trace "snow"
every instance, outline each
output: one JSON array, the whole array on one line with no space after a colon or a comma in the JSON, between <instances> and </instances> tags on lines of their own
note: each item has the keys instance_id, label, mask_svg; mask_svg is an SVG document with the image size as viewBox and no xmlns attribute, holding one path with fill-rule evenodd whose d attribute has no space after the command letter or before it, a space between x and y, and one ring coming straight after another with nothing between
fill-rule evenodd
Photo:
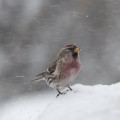
<instances>
[{"instance_id":1,"label":"snow","mask_svg":"<svg viewBox=\"0 0 120 120\"><path fill-rule=\"evenodd\" d=\"M11 100L11 102L7 103L5 104L7 105L2 106L0 111L1 115L0 116L0 120L120 120L120 83L115 83L117 84L107 85L102 85L88 86L77 84L73 86L72 85L73 91L69 91L64 95L60 96L56 98L55 94L49 93L51 94L43 94L39 95L39 94L26 96L22 97L19 99Z\"/></svg>"}]
</instances>

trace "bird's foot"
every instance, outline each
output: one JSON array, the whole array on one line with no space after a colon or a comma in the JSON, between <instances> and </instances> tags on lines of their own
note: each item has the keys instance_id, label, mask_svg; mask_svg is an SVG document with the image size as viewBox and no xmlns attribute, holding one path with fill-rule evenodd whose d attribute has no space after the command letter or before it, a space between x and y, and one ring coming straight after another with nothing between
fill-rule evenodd
<instances>
[{"instance_id":1,"label":"bird's foot","mask_svg":"<svg viewBox=\"0 0 120 120\"><path fill-rule=\"evenodd\" d=\"M71 87L69 85L68 87L70 91L73 91Z\"/></svg>"},{"instance_id":2,"label":"bird's foot","mask_svg":"<svg viewBox=\"0 0 120 120\"><path fill-rule=\"evenodd\" d=\"M61 96L59 95L64 95L69 91L73 91L71 87L70 86L66 86L70 89L67 89L65 93L63 93L60 91L58 90L60 89L57 89L58 93L56 97Z\"/></svg>"},{"instance_id":3,"label":"bird's foot","mask_svg":"<svg viewBox=\"0 0 120 120\"><path fill-rule=\"evenodd\" d=\"M58 93L56 97L61 96L59 95L64 95L65 93L60 92L59 89L57 89Z\"/></svg>"},{"instance_id":4,"label":"bird's foot","mask_svg":"<svg viewBox=\"0 0 120 120\"><path fill-rule=\"evenodd\" d=\"M67 87L70 88L65 91L73 91L73 89L69 86Z\"/></svg>"},{"instance_id":5,"label":"bird's foot","mask_svg":"<svg viewBox=\"0 0 120 120\"><path fill-rule=\"evenodd\" d=\"M65 95L67 93L58 93L56 97L60 96L61 95Z\"/></svg>"}]
</instances>

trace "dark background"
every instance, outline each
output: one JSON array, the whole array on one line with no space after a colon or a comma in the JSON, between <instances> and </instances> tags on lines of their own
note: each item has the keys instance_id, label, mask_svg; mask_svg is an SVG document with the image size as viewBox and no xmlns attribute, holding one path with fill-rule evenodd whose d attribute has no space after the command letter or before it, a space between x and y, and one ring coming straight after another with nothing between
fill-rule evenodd
<instances>
[{"instance_id":1,"label":"dark background","mask_svg":"<svg viewBox=\"0 0 120 120\"><path fill-rule=\"evenodd\" d=\"M74 43L78 45L82 50L80 53L82 64L82 69L80 74L73 84L78 83L87 85L104 84L111 84L116 83L120 81L120 0L0 0L0 103L14 97L22 94L26 94L36 92L47 92L53 90L47 86L45 82L35 83L31 83L30 81L35 78L35 75L45 71L55 57L58 51L66 44Z\"/></svg>"}]
</instances>

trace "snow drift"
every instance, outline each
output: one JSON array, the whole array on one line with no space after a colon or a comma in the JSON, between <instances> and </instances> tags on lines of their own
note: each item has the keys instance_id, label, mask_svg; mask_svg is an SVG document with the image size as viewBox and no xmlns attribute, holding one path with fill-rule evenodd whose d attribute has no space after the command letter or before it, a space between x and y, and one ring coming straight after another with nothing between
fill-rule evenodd
<instances>
[{"instance_id":1,"label":"snow drift","mask_svg":"<svg viewBox=\"0 0 120 120\"><path fill-rule=\"evenodd\" d=\"M72 87L74 91L68 91L67 94L60 96L56 98L55 94L40 95L23 97L23 99L15 100L9 103L8 103L3 107L1 109L0 114L1 112L0 119L1 120L120 120L120 83L116 83L118 84L108 85L104 85L86 86L78 84L73 86Z\"/></svg>"}]
</instances>

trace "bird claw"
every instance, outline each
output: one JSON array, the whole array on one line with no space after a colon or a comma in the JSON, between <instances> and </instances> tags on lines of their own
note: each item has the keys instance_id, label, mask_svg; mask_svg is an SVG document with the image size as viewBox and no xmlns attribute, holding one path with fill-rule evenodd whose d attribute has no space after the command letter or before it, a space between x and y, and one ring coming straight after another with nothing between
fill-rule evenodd
<instances>
[{"instance_id":1,"label":"bird claw","mask_svg":"<svg viewBox=\"0 0 120 120\"><path fill-rule=\"evenodd\" d=\"M58 90L60 89L57 89L58 93L56 97L58 97L60 95L64 95L69 91L73 91L71 87L69 86L68 85L69 90L68 88L65 93L62 93Z\"/></svg>"},{"instance_id":2,"label":"bird claw","mask_svg":"<svg viewBox=\"0 0 120 120\"><path fill-rule=\"evenodd\" d=\"M74 91L73 90L70 86L67 87L70 88L66 90L66 92L70 91Z\"/></svg>"},{"instance_id":3,"label":"bird claw","mask_svg":"<svg viewBox=\"0 0 120 120\"><path fill-rule=\"evenodd\" d=\"M67 93L58 93L56 97L60 96L61 95L65 95Z\"/></svg>"}]
</instances>

